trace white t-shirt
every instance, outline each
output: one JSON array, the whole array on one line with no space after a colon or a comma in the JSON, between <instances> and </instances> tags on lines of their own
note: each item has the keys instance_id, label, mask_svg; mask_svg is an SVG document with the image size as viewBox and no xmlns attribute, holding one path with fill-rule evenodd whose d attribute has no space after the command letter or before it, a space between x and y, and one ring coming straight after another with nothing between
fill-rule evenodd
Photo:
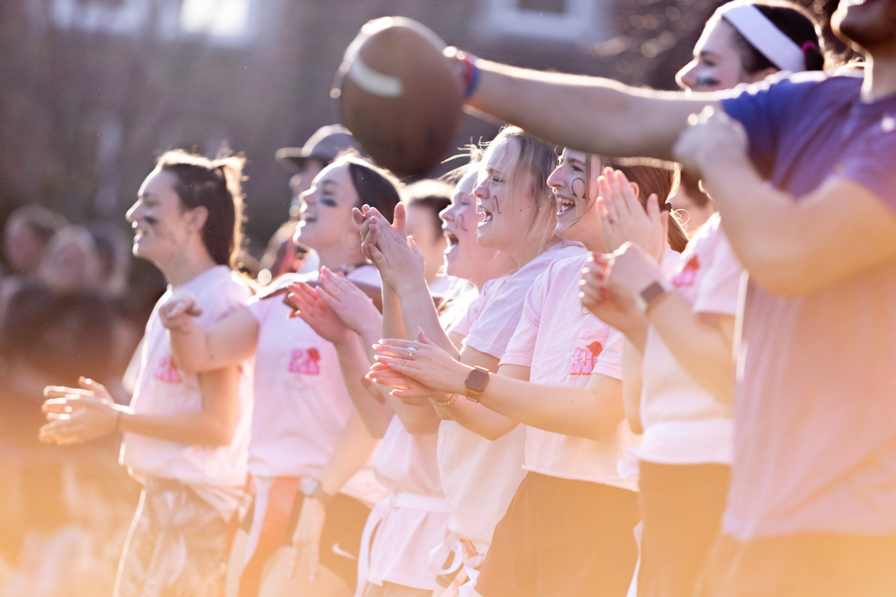
<instances>
[{"instance_id":1,"label":"white t-shirt","mask_svg":"<svg viewBox=\"0 0 896 597\"><path fill-rule=\"evenodd\" d=\"M388 582L423 589L436 589L436 581L429 569L429 553L431 549L445 541L448 535L449 514L406 507L389 509L378 526L370 553L368 580L378 585ZM411 435L404 427L398 417L394 416L381 442L374 464L374 470L380 482L394 494L405 493L434 498L444 498L437 463L437 434Z\"/></svg>"},{"instance_id":2,"label":"white t-shirt","mask_svg":"<svg viewBox=\"0 0 896 597\"><path fill-rule=\"evenodd\" d=\"M252 363L249 359L240 366L238 394L239 402L239 421L229 445L218 447L184 444L134 433L125 433L121 450L121 463L129 467L138 477L149 476L177 480L194 487L198 494L220 510L223 518L228 518L238 505L238 498L245 486L247 453L249 439L252 403ZM206 328L242 306L251 295L245 284L227 266L219 265L207 270L186 283L169 289L159 300L147 324L136 388L131 404L135 413L140 415L167 416L203 411L203 399L198 374L179 369L173 359L169 337L158 315L159 307L178 289L190 290L203 314L195 319L200 327Z\"/></svg>"},{"instance_id":3,"label":"white t-shirt","mask_svg":"<svg viewBox=\"0 0 896 597\"><path fill-rule=\"evenodd\" d=\"M732 405L712 395L686 373L651 325L648 332L643 361L643 374L640 416L645 431L638 455L642 460L664 464L732 463ZM695 312L728 315L736 314L742 270L725 237L718 214L714 214L690 241L671 280L677 291L692 305Z\"/></svg>"},{"instance_id":4,"label":"white t-shirt","mask_svg":"<svg viewBox=\"0 0 896 597\"><path fill-rule=\"evenodd\" d=\"M621 359L623 339L621 333L588 312L581 304L579 283L586 258L581 255L552 263L538 278L527 294L521 319L500 363L530 367L530 382L538 384L585 388L593 374L599 374L621 380ZM624 456L625 448L637 446L638 441L624 419L614 430L596 441L527 427L526 436L525 469L549 476L600 483L637 491L637 480L629 478L623 480L617 472L617 461ZM548 390L543 398L549 401L552 397Z\"/></svg>"},{"instance_id":5,"label":"white t-shirt","mask_svg":"<svg viewBox=\"0 0 896 597\"><path fill-rule=\"evenodd\" d=\"M439 431L438 459L443 488L451 510L450 530L473 542L479 552L484 553L491 541L496 524L502 518L525 473L522 467L524 460L526 428L522 425L495 441L488 440L451 421L442 421ZM464 342L469 346L500 359L520 319L526 291L553 260L586 253L581 245L559 242L512 275L484 285L482 293L472 307L479 309L479 317L474 321Z\"/></svg>"},{"instance_id":6,"label":"white t-shirt","mask_svg":"<svg viewBox=\"0 0 896 597\"><path fill-rule=\"evenodd\" d=\"M246 308L259 324L255 369L255 404L249 448L249 470L253 475L263 477L317 477L327 462L353 409L353 404L344 383L335 347L318 335L301 319L287 317L292 310L283 303L283 296L266 298L252 297ZM345 484L341 492L369 504L375 503L386 494L374 476L369 462ZM347 279L377 286L381 284L378 272L373 266L362 266L349 273ZM286 274L274 283L279 287L301 280L314 280L316 275Z\"/></svg>"}]
</instances>

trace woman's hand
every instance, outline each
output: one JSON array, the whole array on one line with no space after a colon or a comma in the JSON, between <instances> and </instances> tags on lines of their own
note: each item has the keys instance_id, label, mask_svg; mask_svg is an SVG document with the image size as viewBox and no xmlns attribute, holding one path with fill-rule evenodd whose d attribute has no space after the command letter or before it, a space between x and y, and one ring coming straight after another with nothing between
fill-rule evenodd
<instances>
[{"instance_id":1,"label":"woman's hand","mask_svg":"<svg viewBox=\"0 0 896 597\"><path fill-rule=\"evenodd\" d=\"M605 274L607 287L611 295L618 295L635 302L635 297L650 283L663 276L661 266L643 249L634 243L626 243L612 255Z\"/></svg>"},{"instance_id":2,"label":"woman's hand","mask_svg":"<svg viewBox=\"0 0 896 597\"><path fill-rule=\"evenodd\" d=\"M309 581L313 581L319 565L319 548L326 516L326 511L323 503L316 499L306 497L303 501L297 525L293 535L292 543L294 550L294 559L291 567L290 578L298 572L300 564L306 564L309 574Z\"/></svg>"},{"instance_id":3,"label":"woman's hand","mask_svg":"<svg viewBox=\"0 0 896 597\"><path fill-rule=\"evenodd\" d=\"M341 273L335 274L324 267L321 271L320 280L323 291L317 294L340 318L349 328L362 337L377 337L382 334L383 324L382 315L368 296L354 284L345 278Z\"/></svg>"},{"instance_id":4,"label":"woman's hand","mask_svg":"<svg viewBox=\"0 0 896 597\"><path fill-rule=\"evenodd\" d=\"M472 369L456 360L448 353L429 340L422 330L418 331L417 341L393 339L383 340L374 346L377 361L386 365L391 369L436 391L451 394L465 392L465 379Z\"/></svg>"},{"instance_id":5,"label":"woman's hand","mask_svg":"<svg viewBox=\"0 0 896 597\"><path fill-rule=\"evenodd\" d=\"M408 238L406 232L406 213L404 204L398 204L395 208L392 225L374 208L369 209L364 223L361 228L362 240L362 251L374 264L380 272L383 282L400 296L425 284L423 255L412 239Z\"/></svg>"},{"instance_id":6,"label":"woman's hand","mask_svg":"<svg viewBox=\"0 0 896 597\"><path fill-rule=\"evenodd\" d=\"M188 290L182 289L174 292L171 297L162 304L159 310L160 319L163 325L172 332L186 333L191 326L195 324L193 318L202 315L202 309L198 306L194 294Z\"/></svg>"},{"instance_id":7,"label":"woman's hand","mask_svg":"<svg viewBox=\"0 0 896 597\"><path fill-rule=\"evenodd\" d=\"M78 380L81 388L72 388L61 386L47 386L44 390L44 396L49 399L42 404L42 410L49 422L41 427L39 433L39 441L61 445L80 443L108 435L116 431L119 418L125 409L116 405L108 391L104 386L90 379L82 377Z\"/></svg>"},{"instance_id":8,"label":"woman's hand","mask_svg":"<svg viewBox=\"0 0 896 597\"><path fill-rule=\"evenodd\" d=\"M355 337L355 333L348 327L334 310L330 308L321 296L324 292L321 287L313 288L302 281L288 286L290 292L287 296L286 301L296 309L290 314L290 318L298 317L308 324L319 336L336 345L350 341Z\"/></svg>"},{"instance_id":9,"label":"woman's hand","mask_svg":"<svg viewBox=\"0 0 896 597\"><path fill-rule=\"evenodd\" d=\"M398 398L405 404L413 406L425 406L430 404L430 398L440 401L444 401L450 398L451 394L437 391L419 382L396 371L383 363L375 363L365 377L370 380L380 385L393 388L389 394Z\"/></svg>"},{"instance_id":10,"label":"woman's hand","mask_svg":"<svg viewBox=\"0 0 896 597\"><path fill-rule=\"evenodd\" d=\"M613 293L607 286L606 278L608 265L611 260L611 256L593 252L586 263L580 283L580 298L584 307L595 316L606 323L624 332L629 329L631 324L643 318L633 299Z\"/></svg>"},{"instance_id":11,"label":"woman's hand","mask_svg":"<svg viewBox=\"0 0 896 597\"><path fill-rule=\"evenodd\" d=\"M599 187L598 208L601 218L603 233L609 252L615 251L626 242L637 243L658 261L662 261L667 245L668 223L669 212L660 210L657 195L652 193L647 201L646 212L638 199L636 186L629 182L623 172L606 168L603 175L598 180Z\"/></svg>"}]
</instances>

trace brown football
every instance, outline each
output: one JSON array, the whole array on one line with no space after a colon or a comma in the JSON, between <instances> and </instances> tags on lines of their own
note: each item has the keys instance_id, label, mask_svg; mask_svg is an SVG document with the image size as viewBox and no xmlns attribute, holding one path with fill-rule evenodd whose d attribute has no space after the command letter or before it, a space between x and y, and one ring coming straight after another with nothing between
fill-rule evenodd
<instances>
[{"instance_id":1,"label":"brown football","mask_svg":"<svg viewBox=\"0 0 896 597\"><path fill-rule=\"evenodd\" d=\"M424 173L433 167L449 153L456 140L461 123L463 101L461 84L442 54L445 43L430 30L416 21L401 17L384 17L367 23L346 51L332 96L339 97L343 122L368 154L380 165L400 174L413 175Z\"/></svg>"}]
</instances>

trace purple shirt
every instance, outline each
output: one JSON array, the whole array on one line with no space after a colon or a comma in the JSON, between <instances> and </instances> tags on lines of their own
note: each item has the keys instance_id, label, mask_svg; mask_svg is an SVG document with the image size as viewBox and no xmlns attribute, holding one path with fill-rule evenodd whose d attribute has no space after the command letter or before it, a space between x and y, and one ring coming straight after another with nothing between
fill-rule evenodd
<instances>
[{"instance_id":1,"label":"purple shirt","mask_svg":"<svg viewBox=\"0 0 896 597\"><path fill-rule=\"evenodd\" d=\"M744 304L735 401L735 444L731 488L722 531L740 540L801 532L830 532L864 535L896 533L896 264L888 263L808 295L793 297L772 295L750 282ZM860 102L861 78L800 76L751 87L737 97L723 101L724 110L743 124L749 134L751 158L762 176L798 201L833 176L845 177L867 188L896 213L896 95L868 105Z\"/></svg>"}]
</instances>

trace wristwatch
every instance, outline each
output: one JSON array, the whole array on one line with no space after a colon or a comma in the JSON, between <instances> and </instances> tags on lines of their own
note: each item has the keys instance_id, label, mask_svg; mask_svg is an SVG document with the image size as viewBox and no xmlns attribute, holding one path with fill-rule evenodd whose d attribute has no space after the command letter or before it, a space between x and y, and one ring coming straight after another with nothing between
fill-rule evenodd
<instances>
[{"instance_id":1,"label":"wristwatch","mask_svg":"<svg viewBox=\"0 0 896 597\"><path fill-rule=\"evenodd\" d=\"M654 303L673 289L672 285L662 278L658 278L643 287L635 297L636 303L642 313L646 313L647 309L651 307Z\"/></svg>"},{"instance_id":2,"label":"wristwatch","mask_svg":"<svg viewBox=\"0 0 896 597\"><path fill-rule=\"evenodd\" d=\"M465 395L470 402L479 403L479 397L485 390L488 384L489 378L489 371L482 367L476 366L468 375L465 381L466 390Z\"/></svg>"},{"instance_id":3,"label":"wristwatch","mask_svg":"<svg viewBox=\"0 0 896 597\"><path fill-rule=\"evenodd\" d=\"M331 502L333 498L333 496L325 492L321 487L320 481L317 478L305 477L300 480L299 485L299 489L305 497L315 499L322 503L325 506Z\"/></svg>"}]
</instances>

